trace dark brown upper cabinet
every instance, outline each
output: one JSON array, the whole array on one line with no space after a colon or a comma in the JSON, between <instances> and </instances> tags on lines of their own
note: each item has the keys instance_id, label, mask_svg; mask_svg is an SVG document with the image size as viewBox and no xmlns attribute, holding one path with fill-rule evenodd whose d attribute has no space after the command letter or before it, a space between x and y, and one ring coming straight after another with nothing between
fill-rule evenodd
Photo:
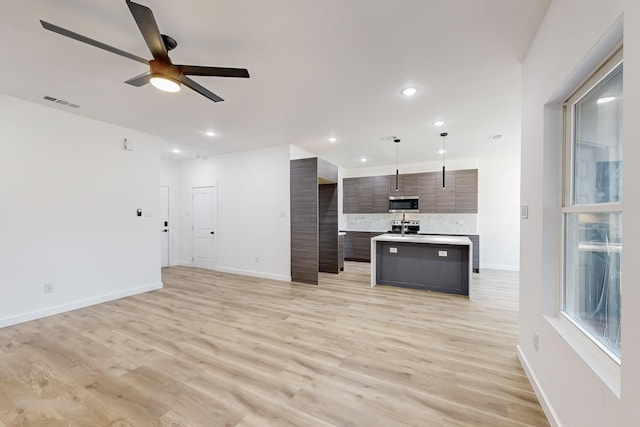
<instances>
[{"instance_id":1,"label":"dark brown upper cabinet","mask_svg":"<svg viewBox=\"0 0 640 427\"><path fill-rule=\"evenodd\" d=\"M359 188L361 181L357 178L343 178L343 213L360 213L358 210L358 196Z\"/></svg>"},{"instance_id":2,"label":"dark brown upper cabinet","mask_svg":"<svg viewBox=\"0 0 640 427\"><path fill-rule=\"evenodd\" d=\"M343 213L388 213L388 200L389 196L388 187L389 176L372 176L368 177L347 178L343 179Z\"/></svg>"},{"instance_id":3,"label":"dark brown upper cabinet","mask_svg":"<svg viewBox=\"0 0 640 427\"><path fill-rule=\"evenodd\" d=\"M445 187L442 186L442 172L436 173L435 194L436 213L456 213L455 208L456 204L455 199L455 191L456 171L446 171L445 176Z\"/></svg>"},{"instance_id":4,"label":"dark brown upper cabinet","mask_svg":"<svg viewBox=\"0 0 640 427\"><path fill-rule=\"evenodd\" d=\"M394 175L389 176L389 197L412 196L419 196L420 174L401 174L398 178L398 189L396 192L396 176Z\"/></svg>"},{"instance_id":5,"label":"dark brown upper cabinet","mask_svg":"<svg viewBox=\"0 0 640 427\"><path fill-rule=\"evenodd\" d=\"M388 213L389 209L389 196L390 196L388 184L389 180L389 176L371 176L372 184L372 213Z\"/></svg>"},{"instance_id":6,"label":"dark brown upper cabinet","mask_svg":"<svg viewBox=\"0 0 640 427\"><path fill-rule=\"evenodd\" d=\"M470 170L460 170L456 171L455 186L455 209L456 213L478 213L478 199L477 195L478 183L478 169L472 169Z\"/></svg>"},{"instance_id":7,"label":"dark brown upper cabinet","mask_svg":"<svg viewBox=\"0 0 640 427\"><path fill-rule=\"evenodd\" d=\"M477 169L468 170L446 171L445 176L445 188L442 187L442 172L430 172L415 174L399 174L398 192L395 191L395 175L374 176L343 179L343 213L388 213L388 198L396 196L419 196L420 213L477 213L477 196L478 174Z\"/></svg>"},{"instance_id":8,"label":"dark brown upper cabinet","mask_svg":"<svg viewBox=\"0 0 640 427\"><path fill-rule=\"evenodd\" d=\"M434 172L420 173L419 194L419 207L420 213L436 213L436 180L438 173Z\"/></svg>"},{"instance_id":9,"label":"dark brown upper cabinet","mask_svg":"<svg viewBox=\"0 0 640 427\"><path fill-rule=\"evenodd\" d=\"M372 177L359 177L355 178L347 178L343 179L343 213L371 213L373 209L372 202L373 187L372 186Z\"/></svg>"},{"instance_id":10,"label":"dark brown upper cabinet","mask_svg":"<svg viewBox=\"0 0 640 427\"><path fill-rule=\"evenodd\" d=\"M335 165L321 158L317 158L317 175L319 184L334 184L338 182L338 167Z\"/></svg>"}]
</instances>

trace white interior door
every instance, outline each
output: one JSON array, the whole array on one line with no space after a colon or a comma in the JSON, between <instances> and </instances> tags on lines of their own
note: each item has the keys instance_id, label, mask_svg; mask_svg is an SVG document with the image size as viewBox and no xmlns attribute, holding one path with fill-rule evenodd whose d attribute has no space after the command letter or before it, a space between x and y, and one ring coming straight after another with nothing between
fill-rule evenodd
<instances>
[{"instance_id":1,"label":"white interior door","mask_svg":"<svg viewBox=\"0 0 640 427\"><path fill-rule=\"evenodd\" d=\"M161 267L168 267L170 263L170 247L169 240L170 242L169 215L169 186L160 186L160 199L161 243Z\"/></svg>"},{"instance_id":2,"label":"white interior door","mask_svg":"<svg viewBox=\"0 0 640 427\"><path fill-rule=\"evenodd\" d=\"M201 187L192 189L193 210L193 263L197 267L213 269L215 265L215 234L217 223L217 190L215 186L210 187Z\"/></svg>"}]
</instances>

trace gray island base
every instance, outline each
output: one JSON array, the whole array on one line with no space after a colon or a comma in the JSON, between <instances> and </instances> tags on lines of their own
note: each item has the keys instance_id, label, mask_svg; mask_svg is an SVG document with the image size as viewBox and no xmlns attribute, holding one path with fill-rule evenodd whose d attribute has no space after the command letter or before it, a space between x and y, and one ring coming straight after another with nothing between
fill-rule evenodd
<instances>
[{"instance_id":1,"label":"gray island base","mask_svg":"<svg viewBox=\"0 0 640 427\"><path fill-rule=\"evenodd\" d=\"M371 238L371 287L378 285L389 285L466 295L472 299L471 279L472 267L472 242L467 236L440 236L384 234Z\"/></svg>"}]
</instances>

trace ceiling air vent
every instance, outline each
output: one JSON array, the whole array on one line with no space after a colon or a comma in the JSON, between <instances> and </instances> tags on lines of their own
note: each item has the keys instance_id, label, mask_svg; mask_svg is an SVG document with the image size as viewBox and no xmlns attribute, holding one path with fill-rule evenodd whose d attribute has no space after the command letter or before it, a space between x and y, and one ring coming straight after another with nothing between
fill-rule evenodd
<instances>
[{"instance_id":1,"label":"ceiling air vent","mask_svg":"<svg viewBox=\"0 0 640 427\"><path fill-rule=\"evenodd\" d=\"M489 141L494 141L502 138L502 136L504 135L500 134L489 135Z\"/></svg>"},{"instance_id":2,"label":"ceiling air vent","mask_svg":"<svg viewBox=\"0 0 640 427\"><path fill-rule=\"evenodd\" d=\"M78 105L64 100L49 96L44 96L43 98L48 101L54 102L58 104L73 108L79 108L80 106Z\"/></svg>"}]
</instances>

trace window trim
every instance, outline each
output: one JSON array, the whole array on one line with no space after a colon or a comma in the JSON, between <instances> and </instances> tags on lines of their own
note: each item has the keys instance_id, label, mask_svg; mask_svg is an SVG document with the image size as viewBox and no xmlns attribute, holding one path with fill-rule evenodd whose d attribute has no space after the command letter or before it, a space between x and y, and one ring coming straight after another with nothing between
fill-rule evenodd
<instances>
[{"instance_id":1,"label":"window trim","mask_svg":"<svg viewBox=\"0 0 640 427\"><path fill-rule=\"evenodd\" d=\"M574 106L581 100L594 88L619 66L623 63L623 49L621 45L615 52L602 63L594 73L571 94L563 104L564 146L563 154L565 157L563 163L564 172L563 175L563 193L562 208L574 207L573 190L573 172L575 168L574 159L574 150L573 141L575 129L575 124L572 112ZM577 205L582 207L591 206L590 205Z\"/></svg>"},{"instance_id":2,"label":"window trim","mask_svg":"<svg viewBox=\"0 0 640 427\"><path fill-rule=\"evenodd\" d=\"M548 323L592 370L609 389L620 399L621 393L621 364L618 363L599 347L593 343L595 342L585 334L578 328L564 315L554 316L545 315L544 318Z\"/></svg>"},{"instance_id":3,"label":"window trim","mask_svg":"<svg viewBox=\"0 0 640 427\"><path fill-rule=\"evenodd\" d=\"M562 105L563 109L563 148L562 153L564 157L561 162L563 170L562 177L562 196L560 214L560 248L561 260L559 264L559 299L558 316L566 321L564 323L583 336L592 344L593 348L598 350L616 365L621 367L622 361L622 348L619 356L612 352L597 338L582 326L564 310L565 305L566 251L565 235L566 231L566 214L575 213L619 213L624 215L623 202L580 204L574 204L574 193L575 149L574 143L575 127L575 118L573 114L574 106L581 100L594 88L624 63L622 43L598 67L565 101Z\"/></svg>"}]
</instances>

